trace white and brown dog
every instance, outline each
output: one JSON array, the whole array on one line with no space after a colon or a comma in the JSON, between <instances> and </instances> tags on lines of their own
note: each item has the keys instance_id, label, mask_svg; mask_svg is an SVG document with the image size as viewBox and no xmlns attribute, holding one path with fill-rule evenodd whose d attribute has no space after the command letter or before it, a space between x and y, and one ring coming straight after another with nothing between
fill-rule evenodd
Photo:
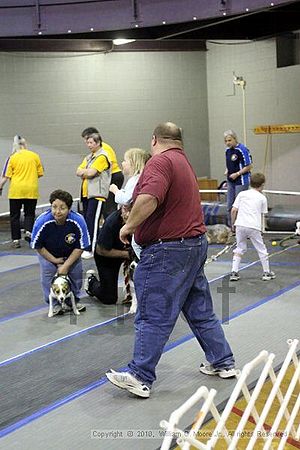
<instances>
[{"instance_id":1,"label":"white and brown dog","mask_svg":"<svg viewBox=\"0 0 300 450\"><path fill-rule=\"evenodd\" d=\"M131 305L129 310L129 314L135 314L137 310L137 299L136 297L134 284L133 282L134 272L138 263L136 259L132 261L130 265L130 277L131 295Z\"/></svg>"},{"instance_id":2,"label":"white and brown dog","mask_svg":"<svg viewBox=\"0 0 300 450\"><path fill-rule=\"evenodd\" d=\"M137 310L137 300L136 295L133 291L132 296L131 305L129 310L128 313L131 314L135 314Z\"/></svg>"},{"instance_id":3,"label":"white and brown dog","mask_svg":"<svg viewBox=\"0 0 300 450\"><path fill-rule=\"evenodd\" d=\"M61 306L62 310L67 309L69 305L66 302L67 298L71 301L72 309L75 315L81 315L76 306L75 298L73 293L71 289L70 278L66 275L62 275L56 274L53 278L51 284L49 298L49 308L48 317L53 317L53 300L55 299L60 306Z\"/></svg>"},{"instance_id":4,"label":"white and brown dog","mask_svg":"<svg viewBox=\"0 0 300 450\"><path fill-rule=\"evenodd\" d=\"M120 302L124 305L130 305L130 308L128 312L130 314L134 314L136 313L137 305L137 301L135 293L135 289L133 279L134 272L137 265L137 261L131 261L130 265L126 264L124 264L123 269L124 280L123 281L123 293L125 296L123 300Z\"/></svg>"}]
</instances>

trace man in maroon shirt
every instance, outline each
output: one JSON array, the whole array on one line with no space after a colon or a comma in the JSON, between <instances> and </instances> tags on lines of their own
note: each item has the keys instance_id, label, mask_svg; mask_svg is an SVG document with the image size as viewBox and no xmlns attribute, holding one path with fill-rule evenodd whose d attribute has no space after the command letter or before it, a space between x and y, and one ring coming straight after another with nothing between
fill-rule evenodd
<instances>
[{"instance_id":1,"label":"man in maroon shirt","mask_svg":"<svg viewBox=\"0 0 300 450\"><path fill-rule=\"evenodd\" d=\"M183 150L181 131L175 124L168 122L157 126L153 133L151 145L153 155L146 165L133 194L134 204L127 222L120 230L120 240L127 244L129 235L135 234L135 239L143 248L140 261L137 267L134 280L138 304L138 308L135 320L135 342L133 359L128 365L128 371L118 372L112 370L105 375L115 385L144 398L149 397L152 383L156 380L155 369L181 310L205 354L208 363L201 364L200 369L202 373L228 378L236 375L233 355L219 321L214 313L209 286L203 269L207 254L207 245L202 208L199 202L199 193L195 174Z\"/></svg>"}]
</instances>

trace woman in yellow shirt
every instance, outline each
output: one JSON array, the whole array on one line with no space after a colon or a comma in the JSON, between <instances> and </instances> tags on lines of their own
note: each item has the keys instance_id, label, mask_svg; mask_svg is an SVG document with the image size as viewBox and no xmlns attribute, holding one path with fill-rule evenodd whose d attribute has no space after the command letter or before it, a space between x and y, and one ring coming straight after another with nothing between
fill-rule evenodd
<instances>
[{"instance_id":1,"label":"woman in yellow shirt","mask_svg":"<svg viewBox=\"0 0 300 450\"><path fill-rule=\"evenodd\" d=\"M12 247L16 248L20 247L21 232L20 217L22 206L24 207L24 218L25 240L30 241L35 215L37 200L39 196L38 187L38 178L44 175L43 167L40 158L38 154L27 149L27 143L23 137L16 135L14 139L12 154L7 161L3 171L3 175L0 181L0 196L4 185L8 181L10 181L8 194L10 211L11 234L12 240Z\"/></svg>"},{"instance_id":2,"label":"woman in yellow shirt","mask_svg":"<svg viewBox=\"0 0 300 450\"><path fill-rule=\"evenodd\" d=\"M111 146L106 143L102 141L102 147L105 151L111 164L111 183L116 185L120 190L122 186L124 181L124 176L122 171L118 163L116 154L114 150ZM103 218L106 219L108 215L117 209L117 204L115 203L114 194L110 191L108 197L103 205L102 212ZM91 136L91 134L95 133L99 134L99 131L93 127L89 127L82 131L82 137L86 143L87 138Z\"/></svg>"},{"instance_id":3,"label":"woman in yellow shirt","mask_svg":"<svg viewBox=\"0 0 300 450\"><path fill-rule=\"evenodd\" d=\"M111 165L107 153L103 150L101 137L98 133L94 133L86 140L86 144L90 151L90 152L84 159L78 168L76 174L78 176L82 178L81 191L81 198L83 206L83 214L86 221L91 240L91 245L87 250L82 253L82 258L87 259L92 258L96 244L100 218L103 204L108 196L109 188L111 181Z\"/></svg>"}]
</instances>

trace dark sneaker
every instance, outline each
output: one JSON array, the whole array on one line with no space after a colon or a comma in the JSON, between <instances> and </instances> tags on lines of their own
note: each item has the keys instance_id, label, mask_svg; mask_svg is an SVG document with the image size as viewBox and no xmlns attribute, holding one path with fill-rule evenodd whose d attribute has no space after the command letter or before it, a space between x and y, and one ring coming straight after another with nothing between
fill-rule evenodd
<instances>
[{"instance_id":1,"label":"dark sneaker","mask_svg":"<svg viewBox=\"0 0 300 450\"><path fill-rule=\"evenodd\" d=\"M58 315L63 315L64 313L63 309L62 309L61 305L57 304L53 306L53 316Z\"/></svg>"},{"instance_id":2,"label":"dark sneaker","mask_svg":"<svg viewBox=\"0 0 300 450\"><path fill-rule=\"evenodd\" d=\"M20 240L13 240L11 243L11 247L14 248L19 248L21 247Z\"/></svg>"},{"instance_id":3,"label":"dark sneaker","mask_svg":"<svg viewBox=\"0 0 300 450\"><path fill-rule=\"evenodd\" d=\"M199 369L201 373L208 375L213 375L218 376L222 378L230 378L235 377L238 373L237 369L233 368L235 367L214 368L212 365L203 363L204 364L201 364Z\"/></svg>"},{"instance_id":4,"label":"dark sneaker","mask_svg":"<svg viewBox=\"0 0 300 450\"><path fill-rule=\"evenodd\" d=\"M111 369L112 370L105 375L111 383L120 388L125 389L130 392L137 396L145 398L149 398L151 390L149 387L142 382L136 379L133 375L128 372L117 372Z\"/></svg>"},{"instance_id":5,"label":"dark sneaker","mask_svg":"<svg viewBox=\"0 0 300 450\"><path fill-rule=\"evenodd\" d=\"M230 281L238 281L240 278L239 274L237 273L239 272L232 272L230 276Z\"/></svg>"},{"instance_id":6,"label":"dark sneaker","mask_svg":"<svg viewBox=\"0 0 300 450\"><path fill-rule=\"evenodd\" d=\"M268 281L276 278L276 276L274 272L270 271L271 272L264 272L262 278L263 281Z\"/></svg>"},{"instance_id":7,"label":"dark sneaker","mask_svg":"<svg viewBox=\"0 0 300 450\"><path fill-rule=\"evenodd\" d=\"M27 231L26 230L24 238L26 242L27 241L29 244L31 241L31 236L32 236L31 232Z\"/></svg>"},{"instance_id":8,"label":"dark sneaker","mask_svg":"<svg viewBox=\"0 0 300 450\"><path fill-rule=\"evenodd\" d=\"M93 296L89 290L89 286L92 279L96 279L95 273L96 274L95 270L91 269L86 272L86 273L83 285L83 287L86 292L89 296Z\"/></svg>"}]
</instances>

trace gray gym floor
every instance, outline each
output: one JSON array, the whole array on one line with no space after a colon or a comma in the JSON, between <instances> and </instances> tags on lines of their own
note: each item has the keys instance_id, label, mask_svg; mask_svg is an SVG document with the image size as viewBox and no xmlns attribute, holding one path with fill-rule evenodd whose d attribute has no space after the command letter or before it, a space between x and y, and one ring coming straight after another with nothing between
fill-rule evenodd
<instances>
[{"instance_id":1,"label":"gray gym floor","mask_svg":"<svg viewBox=\"0 0 300 450\"><path fill-rule=\"evenodd\" d=\"M236 381L201 375L198 368L205 357L184 320L180 317L157 369L157 381L148 400L140 399L109 384L104 375L109 368L122 369L131 358L134 332L133 325L134 317L128 314L128 309L121 306L105 306L82 293L82 302L87 305L87 311L76 318L72 314L48 319L46 305L42 302L37 257L24 241L21 249L13 250L8 246L9 235L7 229L0 232L0 334L1 338L0 359L1 394L0 399L0 448L7 449L108 449L158 449L162 443L163 433L159 426L160 420L169 418L171 412L180 405L202 385L218 390L216 402L221 405L229 396ZM225 332L235 354L237 366L241 367L264 349L276 353L276 365L281 363L287 351L286 339L299 338L300 286L299 274L300 258L300 246L277 255L281 248L269 245L275 237L266 236L265 241L273 255L270 263L277 275L276 280L262 282L260 264L250 264L258 259L256 253L251 247L244 259L240 282L228 284L234 291L230 293L229 304L222 292L228 285L226 277L231 268L231 253L224 255L217 261L206 266L206 273L210 283L216 311L223 323ZM181 427L190 426L195 414L193 409L182 421ZM217 252L224 246L210 246L209 255ZM93 261L87 261L84 269L93 268ZM256 376L255 372L249 381L253 381Z\"/></svg>"}]
</instances>

